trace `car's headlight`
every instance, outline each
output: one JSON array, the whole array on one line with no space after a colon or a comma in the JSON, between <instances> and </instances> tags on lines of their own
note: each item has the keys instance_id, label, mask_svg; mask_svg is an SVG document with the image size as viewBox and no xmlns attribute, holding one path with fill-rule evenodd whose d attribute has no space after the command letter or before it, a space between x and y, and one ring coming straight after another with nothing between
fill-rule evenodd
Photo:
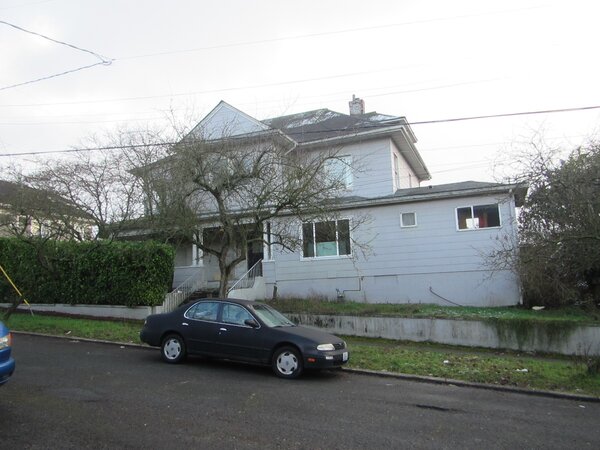
<instances>
[{"instance_id":1,"label":"car's headlight","mask_svg":"<svg viewBox=\"0 0 600 450\"><path fill-rule=\"evenodd\" d=\"M317 350L322 351L331 351L335 350L335 348L333 344L329 343L327 344L321 344L317 346Z\"/></svg>"},{"instance_id":2,"label":"car's headlight","mask_svg":"<svg viewBox=\"0 0 600 450\"><path fill-rule=\"evenodd\" d=\"M11 346L11 335L10 333L6 335L1 337L0 338L0 349L2 349Z\"/></svg>"}]
</instances>

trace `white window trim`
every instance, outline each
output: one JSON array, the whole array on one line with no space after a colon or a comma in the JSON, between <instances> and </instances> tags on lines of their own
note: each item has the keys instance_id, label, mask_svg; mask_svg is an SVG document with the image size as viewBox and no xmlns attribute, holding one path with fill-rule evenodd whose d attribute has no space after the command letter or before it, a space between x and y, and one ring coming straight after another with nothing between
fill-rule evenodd
<instances>
[{"instance_id":1,"label":"white window trim","mask_svg":"<svg viewBox=\"0 0 600 450\"><path fill-rule=\"evenodd\" d=\"M407 211L405 212L400 212L400 224L401 228L414 228L418 226L417 216L416 212L412 211ZM406 214L413 214L415 223L412 225L405 225L403 221L403 215Z\"/></svg>"},{"instance_id":2,"label":"white window trim","mask_svg":"<svg viewBox=\"0 0 600 450\"><path fill-rule=\"evenodd\" d=\"M494 229L498 229L502 227L502 216L499 203L477 203L479 204L474 204L456 207L454 215L455 216L456 230L460 232L467 232L487 230ZM469 208L471 209L471 218L474 218L474 213L473 208L479 206L486 206L488 205L494 205L497 207L499 220L499 225L491 227L484 227L468 228L460 229L459 224L458 213L458 209Z\"/></svg>"},{"instance_id":3,"label":"white window trim","mask_svg":"<svg viewBox=\"0 0 600 450\"><path fill-rule=\"evenodd\" d=\"M393 177L394 191L399 189L401 188L400 183L400 177L401 179L400 170L400 157L397 152L393 151L392 152L392 173Z\"/></svg>"},{"instance_id":4,"label":"white window trim","mask_svg":"<svg viewBox=\"0 0 600 450\"><path fill-rule=\"evenodd\" d=\"M307 223L312 223L313 238L313 242L316 243L315 228L314 224L317 223L323 222L325 221L316 222L318 221L304 222L300 224L300 238L301 236L300 259L302 261L324 260L347 259L352 258L352 252L353 250L351 234L352 236L352 220L346 217L342 217L335 220L336 222L346 220L348 220L349 226L350 253L345 255L339 255L339 237L338 232L336 226L336 247L337 255L325 256L316 256L316 248L315 251L315 256L309 257L305 257L303 252L304 250L304 242L303 225Z\"/></svg>"}]
</instances>

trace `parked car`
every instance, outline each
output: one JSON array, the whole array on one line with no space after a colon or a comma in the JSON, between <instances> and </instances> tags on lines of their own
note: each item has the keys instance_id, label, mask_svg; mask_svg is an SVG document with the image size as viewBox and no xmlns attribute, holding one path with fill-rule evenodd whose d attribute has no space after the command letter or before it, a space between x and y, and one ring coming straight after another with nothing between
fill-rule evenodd
<instances>
[{"instance_id":1,"label":"parked car","mask_svg":"<svg viewBox=\"0 0 600 450\"><path fill-rule=\"evenodd\" d=\"M3 385L10 377L13 373L15 368L15 360L11 357L12 343L12 336L8 328L0 321L0 385Z\"/></svg>"},{"instance_id":2,"label":"parked car","mask_svg":"<svg viewBox=\"0 0 600 450\"><path fill-rule=\"evenodd\" d=\"M182 306L170 313L152 315L148 316L140 333L140 340L152 346L160 347L163 360L169 363L179 363L189 354L209 356L232 360L271 366L276 375L283 378L296 378L306 369L326 369L340 367L348 362L349 355L346 343L340 338L316 329L296 325L273 308L263 303L236 299L203 299Z\"/></svg>"}]
</instances>

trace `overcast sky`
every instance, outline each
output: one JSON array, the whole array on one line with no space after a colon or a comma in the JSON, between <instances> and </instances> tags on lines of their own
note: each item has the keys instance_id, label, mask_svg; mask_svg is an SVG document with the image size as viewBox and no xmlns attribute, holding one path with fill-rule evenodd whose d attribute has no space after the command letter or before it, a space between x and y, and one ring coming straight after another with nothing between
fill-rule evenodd
<instances>
[{"instance_id":1,"label":"overcast sky","mask_svg":"<svg viewBox=\"0 0 600 450\"><path fill-rule=\"evenodd\" d=\"M222 99L258 119L322 108L348 113L348 102L353 94L365 100L366 110L407 117L418 139L417 146L432 175L431 184L470 180L491 181L498 175L497 167L512 151L540 132L550 145L571 148L597 136L600 108L583 111L428 124L418 122L475 116L593 106L600 105L597 20L600 16L600 2L577 0L433 1L375 0L314 1L256 0L217 1L139 0L0 0L0 20L75 46L87 52L53 42L0 23L0 166L13 162L29 165L33 156L5 156L9 154L76 148L84 137L123 125L136 129L148 123L165 124L165 112L171 110L181 119L192 112L197 122ZM113 61L50 79L7 89L2 88L102 62L99 56Z\"/></svg>"}]
</instances>

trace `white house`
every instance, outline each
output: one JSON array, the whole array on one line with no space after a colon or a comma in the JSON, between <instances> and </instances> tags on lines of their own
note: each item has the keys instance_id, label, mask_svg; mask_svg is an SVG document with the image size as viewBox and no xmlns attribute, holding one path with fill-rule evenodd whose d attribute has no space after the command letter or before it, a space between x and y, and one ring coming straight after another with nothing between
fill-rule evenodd
<instances>
[{"instance_id":1,"label":"white house","mask_svg":"<svg viewBox=\"0 0 600 450\"><path fill-rule=\"evenodd\" d=\"M336 163L329 169L342 175L346 185L345 196L338 207L339 218L333 227L317 223L305 223L298 227L303 248L293 253L270 244L269 230L265 227L264 245L255 245L247 250L246 263L237 267L236 274L239 278L256 264L262 266L259 292L251 295L270 298L275 290L279 297L299 297L318 296L330 299L341 298L363 302L434 303L446 305L495 306L519 304L521 300L518 279L512 272L492 269L489 256L503 239L516 240L515 208L520 204L526 191L525 186L470 181L436 186L420 186L432 177L415 145L417 140L406 118L365 112L362 99L352 98L349 115L323 109L263 120L253 118L224 102L219 103L198 125L206 133L221 136L226 125L230 136L277 130L292 143L296 151L321 152L336 146L337 152ZM199 273L207 283L218 279L218 271L213 261L191 245L178 248L176 262L175 285ZM352 242L362 242L367 245L361 249ZM231 295L244 295L239 290ZM352 226L360 218L360 226Z\"/></svg>"}]
</instances>

